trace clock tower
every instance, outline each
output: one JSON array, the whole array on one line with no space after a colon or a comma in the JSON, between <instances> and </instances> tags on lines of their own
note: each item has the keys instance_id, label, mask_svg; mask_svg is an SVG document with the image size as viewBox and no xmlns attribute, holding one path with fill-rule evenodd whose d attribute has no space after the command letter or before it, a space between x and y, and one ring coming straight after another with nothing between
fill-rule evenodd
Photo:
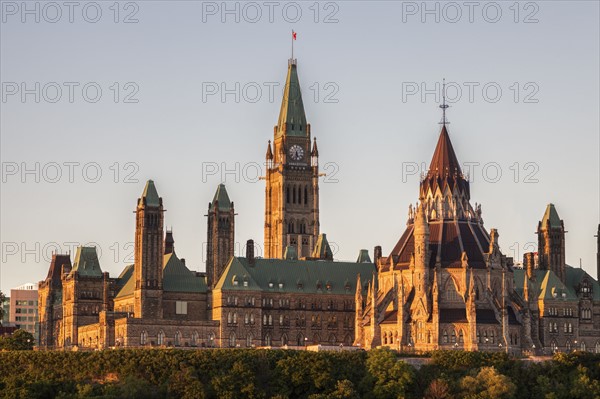
<instances>
[{"instance_id":1,"label":"clock tower","mask_svg":"<svg viewBox=\"0 0 600 399\"><path fill-rule=\"evenodd\" d=\"M311 127L307 122L301 95L296 59L289 59L287 75L278 122L274 129L274 139L268 143L266 158L265 229L264 234L266 258L283 258L287 246L295 246L299 257L310 257L319 235L319 220L318 153L316 139L311 141Z\"/></svg>"}]
</instances>

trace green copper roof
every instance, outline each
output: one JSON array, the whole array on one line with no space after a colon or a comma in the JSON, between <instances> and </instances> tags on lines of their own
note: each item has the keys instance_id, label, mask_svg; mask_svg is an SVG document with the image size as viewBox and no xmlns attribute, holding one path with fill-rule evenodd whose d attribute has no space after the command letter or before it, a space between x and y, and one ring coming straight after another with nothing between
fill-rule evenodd
<instances>
[{"instance_id":1,"label":"green copper roof","mask_svg":"<svg viewBox=\"0 0 600 399\"><path fill-rule=\"evenodd\" d=\"M284 131L284 125L286 134L290 136L307 136L307 131L306 127L307 123L301 93L296 63L291 61L288 63L288 69L278 123L277 135L281 135Z\"/></svg>"},{"instance_id":2,"label":"green copper roof","mask_svg":"<svg viewBox=\"0 0 600 399\"><path fill-rule=\"evenodd\" d=\"M127 282L133 273L134 271L134 264L133 264L126 266L121 273L118 278L116 284L118 288L122 288Z\"/></svg>"},{"instance_id":3,"label":"green copper roof","mask_svg":"<svg viewBox=\"0 0 600 399\"><path fill-rule=\"evenodd\" d=\"M177 256L174 252L163 256L163 291L172 292L188 292L203 293L207 292L207 285L205 280L202 276L197 276L195 272L189 270ZM134 265L129 265L123 271L119 277L117 287L121 287L116 296L118 298L127 296L133 294L135 284Z\"/></svg>"},{"instance_id":4,"label":"green copper roof","mask_svg":"<svg viewBox=\"0 0 600 399\"><path fill-rule=\"evenodd\" d=\"M95 247L78 247L72 269L70 273L72 274L76 271L80 276L93 277L102 277L102 271L100 267L96 249Z\"/></svg>"},{"instance_id":5,"label":"green copper roof","mask_svg":"<svg viewBox=\"0 0 600 399\"><path fill-rule=\"evenodd\" d=\"M317 242L315 246L311 255L314 258L333 260L333 254L329 244L326 237L326 234L320 234L318 237Z\"/></svg>"},{"instance_id":6,"label":"green copper roof","mask_svg":"<svg viewBox=\"0 0 600 399\"><path fill-rule=\"evenodd\" d=\"M372 263L367 249L361 249L359 253L359 255L357 259L357 263Z\"/></svg>"},{"instance_id":7,"label":"green copper roof","mask_svg":"<svg viewBox=\"0 0 600 399\"><path fill-rule=\"evenodd\" d=\"M159 206L160 204L159 197L153 181L154 180L148 180L141 197L146 199L146 205L151 206Z\"/></svg>"},{"instance_id":8,"label":"green copper roof","mask_svg":"<svg viewBox=\"0 0 600 399\"><path fill-rule=\"evenodd\" d=\"M598 281L593 278L584 270L580 268L577 268L566 265L565 269L566 273L566 285L574 289L582 283L584 279L586 279L591 282L593 299L596 301L600 301L600 285Z\"/></svg>"},{"instance_id":9,"label":"green copper roof","mask_svg":"<svg viewBox=\"0 0 600 399\"><path fill-rule=\"evenodd\" d=\"M124 276L119 282L118 286L121 287L116 296L116 298L127 297L125 296L133 295L135 284L135 277L133 272L134 268L131 268L131 272L127 273L129 266L120 274Z\"/></svg>"},{"instance_id":10,"label":"green copper roof","mask_svg":"<svg viewBox=\"0 0 600 399\"><path fill-rule=\"evenodd\" d=\"M297 251L295 246L287 246L284 253L284 259L289 260L298 260L298 256Z\"/></svg>"},{"instance_id":11,"label":"green copper roof","mask_svg":"<svg viewBox=\"0 0 600 399\"><path fill-rule=\"evenodd\" d=\"M356 282L358 274L362 276L362 283L366 286L375 271L373 263L338 262L319 260L301 260L269 259L255 258L252 264L246 257L233 257L226 268L216 285L215 290L263 291L268 292L287 292L325 294L329 293L354 295L356 291Z\"/></svg>"},{"instance_id":12,"label":"green copper roof","mask_svg":"<svg viewBox=\"0 0 600 399\"><path fill-rule=\"evenodd\" d=\"M197 276L195 272L190 271L176 255L174 252L164 256L163 277L163 291L182 292L189 292L202 293L207 292L207 287L206 282L203 277Z\"/></svg>"},{"instance_id":13,"label":"green copper roof","mask_svg":"<svg viewBox=\"0 0 600 399\"><path fill-rule=\"evenodd\" d=\"M530 288L533 292L534 296L541 300L556 300L558 299L570 301L574 301L578 300L574 287L563 284L562 282L555 273L549 270L545 270L535 269L535 281L530 282ZM523 296L523 290L525 271L522 269L515 269L513 276L515 284L515 289L519 295Z\"/></svg>"},{"instance_id":14,"label":"green copper roof","mask_svg":"<svg viewBox=\"0 0 600 399\"><path fill-rule=\"evenodd\" d=\"M555 208L554 204L548 204L546 210L542 219L542 229L553 228L561 228L562 226L561 221Z\"/></svg>"},{"instance_id":15,"label":"green copper roof","mask_svg":"<svg viewBox=\"0 0 600 399\"><path fill-rule=\"evenodd\" d=\"M227 192L224 184L219 184L216 191L212 202L212 206L218 205L218 210L230 210L232 205Z\"/></svg>"}]
</instances>

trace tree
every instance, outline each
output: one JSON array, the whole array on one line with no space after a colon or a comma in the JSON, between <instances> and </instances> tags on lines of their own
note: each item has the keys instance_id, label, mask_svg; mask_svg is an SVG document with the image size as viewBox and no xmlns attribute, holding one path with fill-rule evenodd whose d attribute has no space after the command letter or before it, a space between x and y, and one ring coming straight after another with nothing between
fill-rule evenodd
<instances>
[{"instance_id":1,"label":"tree","mask_svg":"<svg viewBox=\"0 0 600 399\"><path fill-rule=\"evenodd\" d=\"M396 353L386 348L387 349L376 349L369 352L366 363L366 367L368 373L363 382L366 391L372 392L372 397L379 399L395 398L404 397L410 384L414 382L414 369L408 364L403 361L399 361ZM372 390L366 387L372 386Z\"/></svg>"},{"instance_id":2,"label":"tree","mask_svg":"<svg viewBox=\"0 0 600 399\"><path fill-rule=\"evenodd\" d=\"M3 304L6 300L6 298L3 292L1 290L0 292L0 327L2 324L2 319L3 321L5 311L4 310Z\"/></svg>"},{"instance_id":3,"label":"tree","mask_svg":"<svg viewBox=\"0 0 600 399\"><path fill-rule=\"evenodd\" d=\"M516 391L516 387L508 377L501 374L493 367L482 367L476 376L466 376L461 380L460 385L463 391L462 397L469 398L488 399L508 399L513 397Z\"/></svg>"},{"instance_id":4,"label":"tree","mask_svg":"<svg viewBox=\"0 0 600 399\"><path fill-rule=\"evenodd\" d=\"M32 334L22 329L18 329L11 335L3 337L0 337L0 349L9 350L32 350L34 345L34 338Z\"/></svg>"},{"instance_id":5,"label":"tree","mask_svg":"<svg viewBox=\"0 0 600 399\"><path fill-rule=\"evenodd\" d=\"M445 399L450 398L450 394L449 387L447 382L441 379L436 379L431 382L425 393L424 399Z\"/></svg>"}]
</instances>

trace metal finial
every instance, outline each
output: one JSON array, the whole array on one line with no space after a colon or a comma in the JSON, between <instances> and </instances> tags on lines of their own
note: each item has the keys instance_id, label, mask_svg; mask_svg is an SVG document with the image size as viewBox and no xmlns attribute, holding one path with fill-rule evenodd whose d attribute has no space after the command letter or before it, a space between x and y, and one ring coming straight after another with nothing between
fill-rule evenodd
<instances>
[{"instance_id":1,"label":"metal finial","mask_svg":"<svg viewBox=\"0 0 600 399\"><path fill-rule=\"evenodd\" d=\"M451 123L447 121L446 116L446 109L450 106L446 104L445 87L445 78L443 79L442 98L442 104L438 107L442 109L442 120L439 124L445 125Z\"/></svg>"}]
</instances>

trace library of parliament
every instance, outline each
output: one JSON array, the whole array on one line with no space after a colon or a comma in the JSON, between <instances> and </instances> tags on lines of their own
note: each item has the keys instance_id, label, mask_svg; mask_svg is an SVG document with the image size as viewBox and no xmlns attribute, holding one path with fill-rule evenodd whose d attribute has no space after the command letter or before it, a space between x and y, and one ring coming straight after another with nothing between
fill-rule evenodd
<instances>
[{"instance_id":1,"label":"library of parliament","mask_svg":"<svg viewBox=\"0 0 600 399\"><path fill-rule=\"evenodd\" d=\"M72 260L70 254L54 254L45 280L39 283L39 332L41 349L90 350L125 347L170 348L254 347L301 348L318 344L325 348L373 348L383 346L398 350L419 352L440 349L503 351L516 354L543 354L575 350L600 352L600 284L585 271L565 264L565 225L554 205L540 206L541 219L537 227L538 253L525 253L521 265L501 252L499 230L485 228L480 205L472 206L469 181L462 172L444 116L428 171L420 180L416 205L410 205L405 230L386 257L381 246L357 251L356 261L336 261L319 221L319 151L306 116L302 100L296 60L288 61L286 84L273 140L267 143L264 237L265 257L254 256L254 241L247 240L244 256L234 256L236 209L223 184L218 186L207 212L207 247L205 272L192 271L178 251L173 231L165 230L164 207L169 198L159 196L160 182L147 181L136 203L134 263L126 266L117 277L102 271L95 247L80 247ZM600 275L600 253L597 266Z\"/></svg>"}]
</instances>

